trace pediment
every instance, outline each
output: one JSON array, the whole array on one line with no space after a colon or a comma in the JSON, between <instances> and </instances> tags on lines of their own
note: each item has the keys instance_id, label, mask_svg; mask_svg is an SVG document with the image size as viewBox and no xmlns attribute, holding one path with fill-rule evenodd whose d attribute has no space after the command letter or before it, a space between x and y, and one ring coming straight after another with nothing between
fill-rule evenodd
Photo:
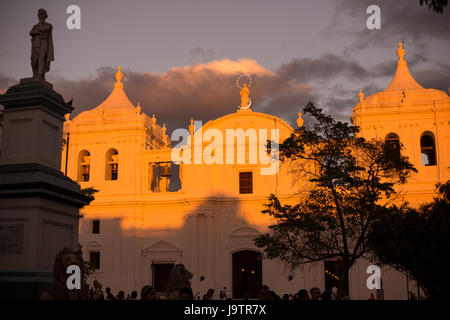
<instances>
[{"instance_id":1,"label":"pediment","mask_svg":"<svg viewBox=\"0 0 450 320\"><path fill-rule=\"evenodd\" d=\"M235 229L232 233L231 231L230 237L233 239L246 239L250 238L252 239L260 235L260 232L254 228L253 227L245 226L246 227L242 227Z\"/></svg>"},{"instance_id":2,"label":"pediment","mask_svg":"<svg viewBox=\"0 0 450 320\"><path fill-rule=\"evenodd\" d=\"M160 240L148 246L143 249L143 253L148 253L169 252L175 252L179 253L183 250L180 247L176 246L176 245L164 240Z\"/></svg>"},{"instance_id":3,"label":"pediment","mask_svg":"<svg viewBox=\"0 0 450 320\"><path fill-rule=\"evenodd\" d=\"M97 241L90 241L86 244L86 248L94 248L101 247L101 243Z\"/></svg>"}]
</instances>

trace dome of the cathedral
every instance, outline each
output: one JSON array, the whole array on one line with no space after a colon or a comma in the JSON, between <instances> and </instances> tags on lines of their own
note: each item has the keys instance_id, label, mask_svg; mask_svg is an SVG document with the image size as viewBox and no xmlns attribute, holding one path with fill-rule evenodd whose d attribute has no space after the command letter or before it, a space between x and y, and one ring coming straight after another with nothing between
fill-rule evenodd
<instances>
[{"instance_id":1,"label":"dome of the cathedral","mask_svg":"<svg viewBox=\"0 0 450 320\"><path fill-rule=\"evenodd\" d=\"M135 107L127 96L124 90L122 80L123 76L120 65L115 75L116 79L116 82L112 91L108 97L100 104L93 109L82 112L72 120L74 123L83 124L105 120L115 122L130 118L135 118L136 116L141 114L141 108L139 105Z\"/></svg>"},{"instance_id":2,"label":"dome of the cathedral","mask_svg":"<svg viewBox=\"0 0 450 320\"><path fill-rule=\"evenodd\" d=\"M444 91L433 89L427 89L423 87L414 79L409 70L405 58L405 51L401 42L398 45L397 54L398 58L396 70L394 76L389 84L384 91L379 92L369 96L366 98L361 90L358 95L359 101L355 107L354 111L357 112L362 109L386 107L395 107L409 105L420 105L443 99L448 99L448 95Z\"/></svg>"},{"instance_id":3,"label":"dome of the cathedral","mask_svg":"<svg viewBox=\"0 0 450 320\"><path fill-rule=\"evenodd\" d=\"M383 92L389 92L407 90L417 90L424 89L412 76L408 68L406 60L404 59L405 51L401 42L398 45L397 53L398 59L396 71L394 76L387 88Z\"/></svg>"},{"instance_id":4,"label":"dome of the cathedral","mask_svg":"<svg viewBox=\"0 0 450 320\"><path fill-rule=\"evenodd\" d=\"M99 105L95 109L99 108L100 109L130 109L134 110L135 108L127 96L123 88L123 84L121 81L123 76L121 72L121 67L119 66L117 72L115 76L116 78L116 82L113 90L106 100L105 100Z\"/></svg>"}]
</instances>

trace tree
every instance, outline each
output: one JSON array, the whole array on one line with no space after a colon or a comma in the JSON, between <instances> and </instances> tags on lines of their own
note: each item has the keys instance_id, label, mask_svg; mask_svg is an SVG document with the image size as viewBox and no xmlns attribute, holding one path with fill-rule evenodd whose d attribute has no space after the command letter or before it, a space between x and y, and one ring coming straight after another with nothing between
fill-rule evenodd
<instances>
[{"instance_id":1,"label":"tree","mask_svg":"<svg viewBox=\"0 0 450 320\"><path fill-rule=\"evenodd\" d=\"M297 164L297 172L308 182L305 186L306 190L296 205L282 205L277 197L272 194L266 207L262 212L275 218L276 224L270 226L270 232L255 239L255 244L264 251L264 257L271 259L278 258L286 262L294 269L304 264L327 260L338 260L342 266L342 273L340 277L340 289L343 294L348 271L358 258L364 257L368 253L367 242L367 234L371 224L381 209L388 205L396 193L393 186L397 183L404 183L414 168L405 157L400 155L394 157L382 141L367 141L357 135L359 128L351 124L334 120L331 116L325 114L311 103L304 107L304 113L311 116L317 123L311 127L300 127L279 146L280 158L283 162L289 161Z\"/></svg>"},{"instance_id":2,"label":"tree","mask_svg":"<svg viewBox=\"0 0 450 320\"><path fill-rule=\"evenodd\" d=\"M450 180L445 183L436 185L438 196L431 202L416 209L408 206L394 207L384 212L372 226L368 236L368 246L381 264L389 265L398 270L406 273L410 278L414 278L431 299L449 299L450 274Z\"/></svg>"},{"instance_id":3,"label":"tree","mask_svg":"<svg viewBox=\"0 0 450 320\"><path fill-rule=\"evenodd\" d=\"M437 13L441 13L441 15L444 11L444 9L448 4L448 0L419 0L420 4L420 6L424 6L422 5L426 4L424 5L428 7L428 9Z\"/></svg>"}]
</instances>

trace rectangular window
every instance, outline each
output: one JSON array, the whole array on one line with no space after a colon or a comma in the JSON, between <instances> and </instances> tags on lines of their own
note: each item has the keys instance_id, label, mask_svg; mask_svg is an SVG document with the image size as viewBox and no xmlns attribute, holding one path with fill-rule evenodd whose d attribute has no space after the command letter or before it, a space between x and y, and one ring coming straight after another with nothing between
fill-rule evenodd
<instances>
[{"instance_id":1,"label":"rectangular window","mask_svg":"<svg viewBox=\"0 0 450 320\"><path fill-rule=\"evenodd\" d=\"M100 232L100 220L93 220L92 223L92 233L95 234L99 234Z\"/></svg>"},{"instance_id":2,"label":"rectangular window","mask_svg":"<svg viewBox=\"0 0 450 320\"><path fill-rule=\"evenodd\" d=\"M91 264L95 270L99 270L100 268L100 252L98 251L91 251L89 256L89 260Z\"/></svg>"},{"instance_id":3,"label":"rectangular window","mask_svg":"<svg viewBox=\"0 0 450 320\"><path fill-rule=\"evenodd\" d=\"M242 194L249 194L253 193L252 182L252 172L240 172L239 175L239 193Z\"/></svg>"},{"instance_id":4,"label":"rectangular window","mask_svg":"<svg viewBox=\"0 0 450 320\"><path fill-rule=\"evenodd\" d=\"M111 180L118 180L118 164L116 163L111 165Z\"/></svg>"},{"instance_id":5,"label":"rectangular window","mask_svg":"<svg viewBox=\"0 0 450 320\"><path fill-rule=\"evenodd\" d=\"M153 265L153 285L156 291L159 292L165 292L167 288L169 275L171 269L173 268L174 264L172 263L157 263Z\"/></svg>"}]
</instances>

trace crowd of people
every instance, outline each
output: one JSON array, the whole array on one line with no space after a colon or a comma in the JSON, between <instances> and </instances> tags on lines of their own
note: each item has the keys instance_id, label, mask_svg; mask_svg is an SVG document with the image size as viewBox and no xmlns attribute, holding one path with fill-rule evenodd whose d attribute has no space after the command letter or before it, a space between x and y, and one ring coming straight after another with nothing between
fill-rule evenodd
<instances>
[{"instance_id":1,"label":"crowd of people","mask_svg":"<svg viewBox=\"0 0 450 320\"><path fill-rule=\"evenodd\" d=\"M281 297L273 291L267 285L263 285L256 294L246 293L241 300L261 300L286 301L290 300L305 301L311 300L316 301L320 300L324 301L337 300L341 299L338 294L337 288L333 287L331 291L326 290L322 291L317 287L313 287L309 291L305 289L300 289L296 294L283 294ZM133 291L126 295L122 289L115 296L108 286L103 293L102 285L99 281L94 280L93 285L89 291L89 299L94 300L168 300L167 295L158 294L153 286L147 285L142 288L138 298L138 291ZM177 296L171 298L178 300L231 300L231 297L228 297L226 287L220 291L218 295L215 295L215 290L210 288L202 297L198 291L195 295L190 287L186 287L179 290ZM374 299L372 294L369 300Z\"/></svg>"}]
</instances>

